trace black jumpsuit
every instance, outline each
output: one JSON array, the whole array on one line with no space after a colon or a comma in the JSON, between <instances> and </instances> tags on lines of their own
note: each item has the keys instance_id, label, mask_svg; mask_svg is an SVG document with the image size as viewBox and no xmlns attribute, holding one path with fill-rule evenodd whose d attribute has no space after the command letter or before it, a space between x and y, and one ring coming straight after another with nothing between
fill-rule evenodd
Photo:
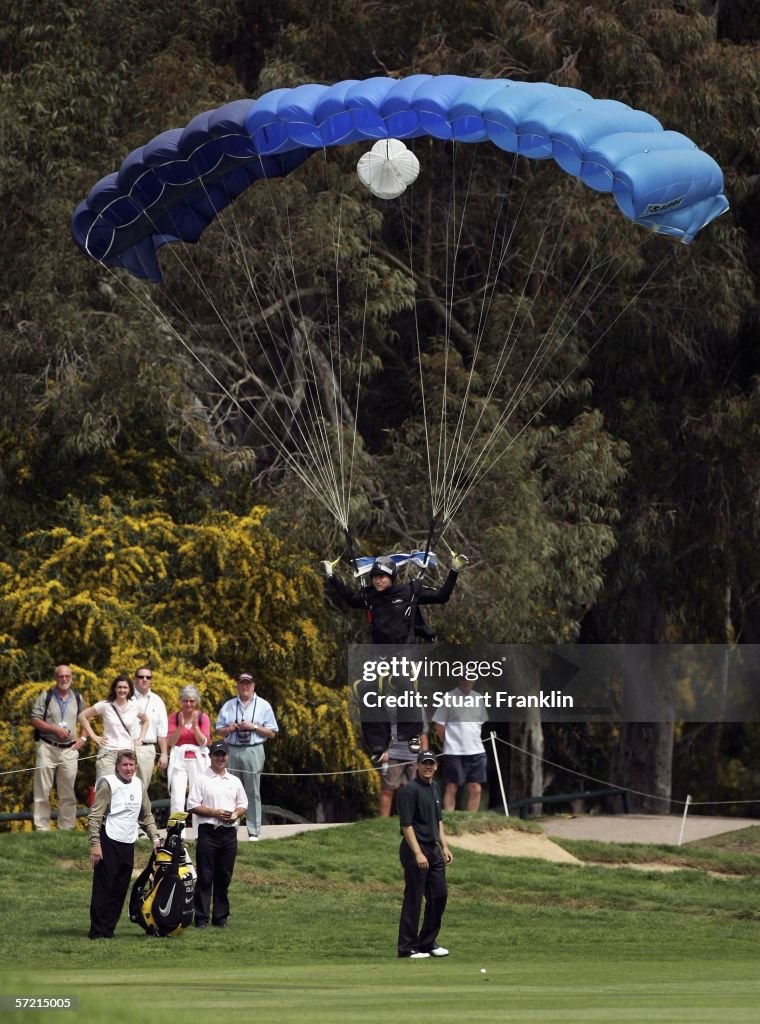
<instances>
[{"instance_id":1,"label":"black jumpsuit","mask_svg":"<svg viewBox=\"0 0 760 1024\"><path fill-rule=\"evenodd\" d=\"M341 600L353 608L366 610L371 629L371 643L401 645L415 643L415 613L412 605L422 605L445 604L449 599L458 579L458 572L451 568L443 585L439 588L421 587L417 589L413 583L395 584L384 591L377 591L371 585L360 591L354 591L334 575L330 576L328 581ZM369 720L362 720L362 729L365 741L372 754L379 754L386 750L390 744L391 726L385 710L381 709ZM417 711L412 718L399 712L397 735L400 740L408 740L422 733L423 724ZM364 684L371 687L377 684Z\"/></svg>"}]
</instances>

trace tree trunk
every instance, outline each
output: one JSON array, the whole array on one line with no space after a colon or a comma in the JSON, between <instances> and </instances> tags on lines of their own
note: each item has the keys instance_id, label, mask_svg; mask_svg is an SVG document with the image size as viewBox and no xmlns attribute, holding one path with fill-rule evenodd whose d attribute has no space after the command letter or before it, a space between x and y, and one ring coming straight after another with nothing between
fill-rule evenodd
<instances>
[{"instance_id":1,"label":"tree trunk","mask_svg":"<svg viewBox=\"0 0 760 1024\"><path fill-rule=\"evenodd\" d=\"M651 814L667 814L670 810L674 732L672 705L673 683L666 671L666 658L658 658L657 644L668 644L668 617L650 590L643 590L639 596L636 644L630 647L630 660L624 683L624 714L618 747L613 752L611 762L613 782L631 790L631 806L633 810Z\"/></svg>"},{"instance_id":2,"label":"tree trunk","mask_svg":"<svg viewBox=\"0 0 760 1024\"><path fill-rule=\"evenodd\" d=\"M510 801L543 794L545 786L542 757L544 752L543 731L539 709L526 709L524 720L510 723L511 754L508 793ZM527 657L518 648L512 650L512 671L520 683L519 688L527 692L537 692L540 688L540 668L535 661ZM526 808L528 814L541 813L542 807L539 803Z\"/></svg>"}]
</instances>

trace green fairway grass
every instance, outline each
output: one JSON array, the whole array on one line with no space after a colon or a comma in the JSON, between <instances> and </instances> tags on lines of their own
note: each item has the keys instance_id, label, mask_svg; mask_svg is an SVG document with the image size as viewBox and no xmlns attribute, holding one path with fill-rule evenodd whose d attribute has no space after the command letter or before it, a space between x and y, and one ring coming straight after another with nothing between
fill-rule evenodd
<instances>
[{"instance_id":1,"label":"green fairway grass","mask_svg":"<svg viewBox=\"0 0 760 1024\"><path fill-rule=\"evenodd\" d=\"M84 834L7 834L0 837L0 889L3 909L0 939L0 995L77 995L79 1011L23 1011L0 1014L2 1020L52 1018L72 1021L181 1021L221 1011L261 1022L372 1022L421 1017L441 1022L468 1021L688 1022L757 1021L760 1002L760 973L756 968L760 920L760 876L740 866L747 852L713 851L718 858L736 857L731 871L715 877L694 864L669 873L496 857L457 849L449 873L450 897L440 940L452 950L448 959L412 961L395 958L395 942L402 885L397 821L377 820L241 847L231 892L232 912L229 930L190 931L169 939L150 939L124 915L113 941L88 941L89 861ZM660 860L668 848L649 848L648 862ZM136 863L143 865L149 848L141 842ZM457 816L455 828L467 827L467 816Z\"/></svg>"}]
</instances>

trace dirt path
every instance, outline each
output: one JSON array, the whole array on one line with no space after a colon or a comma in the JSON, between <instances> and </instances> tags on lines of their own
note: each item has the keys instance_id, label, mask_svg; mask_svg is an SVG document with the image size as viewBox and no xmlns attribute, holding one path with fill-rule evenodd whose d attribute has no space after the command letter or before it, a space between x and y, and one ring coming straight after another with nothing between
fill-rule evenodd
<instances>
[{"instance_id":1,"label":"dirt path","mask_svg":"<svg viewBox=\"0 0 760 1024\"><path fill-rule=\"evenodd\" d=\"M622 814L618 815L587 815L546 817L538 822L547 835L559 838L596 840L606 842L662 844L677 845L682 822L681 815L663 816L652 815ZM760 825L760 819L751 819L716 817L691 814L687 819L682 842L687 843L732 831Z\"/></svg>"}]
</instances>

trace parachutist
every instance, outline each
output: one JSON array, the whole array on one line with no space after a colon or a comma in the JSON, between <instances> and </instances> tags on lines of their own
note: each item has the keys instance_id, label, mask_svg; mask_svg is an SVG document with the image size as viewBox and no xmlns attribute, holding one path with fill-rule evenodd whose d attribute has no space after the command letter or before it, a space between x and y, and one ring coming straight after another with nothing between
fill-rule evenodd
<instances>
[{"instance_id":1,"label":"parachutist","mask_svg":"<svg viewBox=\"0 0 760 1024\"><path fill-rule=\"evenodd\" d=\"M420 605L446 604L455 588L459 569L453 564L444 583L440 588L425 588L419 578L407 583L397 582L398 566L394 556L385 555L374 558L369 571L369 585L355 592L336 575L326 571L331 562L324 562L328 584L342 600L352 608L365 610L370 627L372 644L413 645L419 637L430 641L435 637L421 616ZM362 721L364 741L373 757L384 753L391 743L391 722L387 712L390 704L366 704L365 696L380 693L381 685L374 682L361 682L355 689L361 707L375 711L385 711L385 715L373 714L372 720ZM397 739L402 742L417 742L424 725L421 714L416 721L400 721L396 723ZM396 700L407 693L416 693L414 679L394 679ZM429 564L433 557L429 550L424 553L423 565ZM412 702L412 706L422 710L425 703ZM407 661L389 655L388 661ZM460 568L466 560L458 555ZM410 706L396 703L393 708Z\"/></svg>"}]
</instances>

